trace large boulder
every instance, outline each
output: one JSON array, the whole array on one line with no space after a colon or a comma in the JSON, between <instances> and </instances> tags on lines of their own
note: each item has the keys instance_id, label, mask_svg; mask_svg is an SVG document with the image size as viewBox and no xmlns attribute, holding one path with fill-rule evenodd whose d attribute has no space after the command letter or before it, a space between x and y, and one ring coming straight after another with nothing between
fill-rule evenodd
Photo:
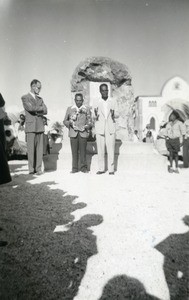
<instances>
[{"instance_id":1,"label":"large boulder","mask_svg":"<svg viewBox=\"0 0 189 300\"><path fill-rule=\"evenodd\" d=\"M110 82L113 86L120 87L122 84L131 85L131 77L130 73L128 69L125 65L106 57L91 57L80 63L77 67L72 77L71 84L71 88L72 92L82 91L83 82L87 81L102 82Z\"/></svg>"}]
</instances>

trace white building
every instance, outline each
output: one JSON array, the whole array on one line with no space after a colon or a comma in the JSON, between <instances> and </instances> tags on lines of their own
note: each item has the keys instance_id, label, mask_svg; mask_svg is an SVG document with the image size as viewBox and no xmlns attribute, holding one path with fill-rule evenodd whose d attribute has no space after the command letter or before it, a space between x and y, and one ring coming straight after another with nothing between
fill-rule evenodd
<instances>
[{"instance_id":1,"label":"white building","mask_svg":"<svg viewBox=\"0 0 189 300\"><path fill-rule=\"evenodd\" d=\"M160 123L163 121L168 121L169 116L172 110L171 107L175 109L182 109L182 104L186 104L189 108L189 86L182 78L178 77L174 77L167 82L166 83L163 88L160 96L138 96L136 99L136 110L135 127L138 131L141 139L143 135L143 131L147 124L150 124L151 129L155 131L155 134L157 134L159 130Z\"/></svg>"}]
</instances>

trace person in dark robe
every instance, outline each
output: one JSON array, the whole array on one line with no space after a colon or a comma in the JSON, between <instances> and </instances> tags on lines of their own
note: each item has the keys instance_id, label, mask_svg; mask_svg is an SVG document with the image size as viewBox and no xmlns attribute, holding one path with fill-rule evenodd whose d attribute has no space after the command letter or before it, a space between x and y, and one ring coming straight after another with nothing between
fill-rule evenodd
<instances>
[{"instance_id":1,"label":"person in dark robe","mask_svg":"<svg viewBox=\"0 0 189 300\"><path fill-rule=\"evenodd\" d=\"M2 184L10 182L12 180L10 174L10 172L7 160L6 151L6 142L4 128L4 119L6 116L6 114L3 108L5 104L5 102L0 92L0 184Z\"/></svg>"}]
</instances>

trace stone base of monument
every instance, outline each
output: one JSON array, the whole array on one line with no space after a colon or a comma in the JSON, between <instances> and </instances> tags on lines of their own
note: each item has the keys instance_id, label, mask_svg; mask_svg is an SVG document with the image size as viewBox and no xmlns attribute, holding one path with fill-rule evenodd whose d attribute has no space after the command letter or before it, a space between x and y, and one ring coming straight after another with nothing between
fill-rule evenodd
<instances>
[{"instance_id":1,"label":"stone base of monument","mask_svg":"<svg viewBox=\"0 0 189 300\"><path fill-rule=\"evenodd\" d=\"M167 172L167 158L159 154L154 148L153 144L143 143L139 143L127 142L118 140L116 141L115 154L115 171L119 172L142 173L160 173ZM66 170L71 171L71 166L72 162L70 145L66 141L65 145L63 141L63 147L59 157L58 164L57 168L61 170ZM98 160L96 142L89 142L87 146L87 158L88 170L95 174L98 170ZM106 168L107 170L107 155L105 155Z\"/></svg>"},{"instance_id":2,"label":"stone base of monument","mask_svg":"<svg viewBox=\"0 0 189 300\"><path fill-rule=\"evenodd\" d=\"M45 172L49 171L53 171L57 170L57 164L58 158L58 154L48 154L44 156L43 155L44 170Z\"/></svg>"},{"instance_id":3,"label":"stone base of monument","mask_svg":"<svg viewBox=\"0 0 189 300\"><path fill-rule=\"evenodd\" d=\"M44 167L44 171L53 171L57 170L57 162L59 158L59 153L62 147L62 143L55 143L53 144L52 145L50 150L50 154L44 155L43 158Z\"/></svg>"},{"instance_id":4,"label":"stone base of monument","mask_svg":"<svg viewBox=\"0 0 189 300\"><path fill-rule=\"evenodd\" d=\"M167 157L160 155L155 148L153 144L149 143L144 143L122 142L122 144L120 148L120 153L118 157L117 166L117 170L123 170L131 172L137 172L158 173L167 172Z\"/></svg>"}]
</instances>

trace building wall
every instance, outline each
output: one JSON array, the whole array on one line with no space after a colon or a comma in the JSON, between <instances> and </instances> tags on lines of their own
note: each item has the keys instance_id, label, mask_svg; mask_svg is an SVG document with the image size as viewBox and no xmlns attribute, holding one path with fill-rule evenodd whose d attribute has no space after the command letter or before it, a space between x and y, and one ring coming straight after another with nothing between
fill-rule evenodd
<instances>
[{"instance_id":1,"label":"building wall","mask_svg":"<svg viewBox=\"0 0 189 300\"><path fill-rule=\"evenodd\" d=\"M168 121L168 118L171 112L171 107L177 108L181 108L182 103L188 103L189 107L189 86L182 78L178 77L174 77L165 84L163 88L160 96L138 96L136 102L136 114L135 127L139 132L141 139L143 135L143 130L145 129L146 125L150 123L151 118L155 118L155 134L157 134L159 130L160 124L163 121Z\"/></svg>"}]
</instances>

